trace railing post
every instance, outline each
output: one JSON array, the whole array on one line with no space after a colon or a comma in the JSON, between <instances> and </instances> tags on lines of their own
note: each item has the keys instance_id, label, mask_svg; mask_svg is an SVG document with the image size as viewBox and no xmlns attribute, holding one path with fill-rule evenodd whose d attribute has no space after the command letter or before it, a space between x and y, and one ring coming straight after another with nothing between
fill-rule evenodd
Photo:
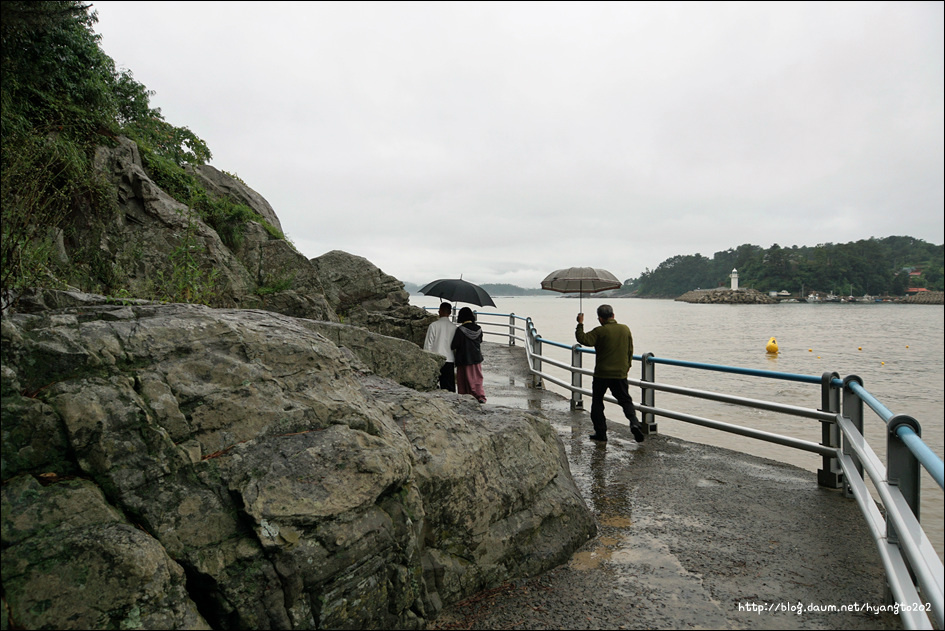
<instances>
[{"instance_id":1,"label":"railing post","mask_svg":"<svg viewBox=\"0 0 945 631\"><path fill-rule=\"evenodd\" d=\"M649 360L654 356L652 352L642 355L642 382L655 383L655 364ZM656 433L658 429L657 423L655 421L655 415L651 412L644 412L642 420L645 433ZM651 388L642 387L641 397L643 406L653 407L655 403L655 390Z\"/></svg>"},{"instance_id":2,"label":"railing post","mask_svg":"<svg viewBox=\"0 0 945 631\"><path fill-rule=\"evenodd\" d=\"M921 428L919 424L914 418L903 415L895 415L888 421L887 444L887 481L890 485L898 487L913 513L918 521L920 516L920 463L912 452L899 437L896 432L900 426L907 425L921 438ZM891 520L887 520L887 536L891 541L898 542L892 538L895 536L889 524Z\"/></svg>"},{"instance_id":3,"label":"railing post","mask_svg":"<svg viewBox=\"0 0 945 631\"><path fill-rule=\"evenodd\" d=\"M848 386L849 383L854 382L862 386L862 380L858 376L852 375L847 377L843 380L842 411L843 416L849 419L861 436L864 436L863 400ZM855 464L859 477L863 479L863 467L861 462L854 449L848 445L848 440L844 439L843 452L845 455L849 455ZM845 495L852 498L852 490L847 486L845 489Z\"/></svg>"},{"instance_id":4,"label":"railing post","mask_svg":"<svg viewBox=\"0 0 945 631\"><path fill-rule=\"evenodd\" d=\"M536 335L533 337L534 341L535 373L533 373L533 385L536 387L542 387L543 383L540 372L542 369L542 362L541 358L542 350L542 342L540 336Z\"/></svg>"},{"instance_id":5,"label":"railing post","mask_svg":"<svg viewBox=\"0 0 945 631\"><path fill-rule=\"evenodd\" d=\"M530 341L531 353L533 359L532 368L532 383L534 387L542 387L542 379L540 373L542 369L541 355L542 351L542 346L541 339L538 335L531 318L529 317L526 323L527 337Z\"/></svg>"},{"instance_id":6,"label":"railing post","mask_svg":"<svg viewBox=\"0 0 945 631\"><path fill-rule=\"evenodd\" d=\"M919 496L920 488L920 467L918 461L896 433L899 427L905 425L911 428L917 435L921 436L921 429L918 422L911 417L903 415L894 415L887 423L887 458L886 481L888 485L898 487L904 499L913 513L917 523L920 517L920 500ZM887 516L886 521L886 536L887 542L901 547L898 535L892 519ZM888 604L895 601L887 581L886 590L886 600Z\"/></svg>"},{"instance_id":7,"label":"railing post","mask_svg":"<svg viewBox=\"0 0 945 631\"><path fill-rule=\"evenodd\" d=\"M841 413L841 404L840 389L833 384L834 379L839 379L839 375L834 372L824 372L821 378L821 396L822 402L820 411L828 412L836 415ZM829 488L840 488L843 484L843 478L842 469L837 458L830 456L822 456L822 468L818 470L818 485ZM822 445L839 449L841 445L841 434L838 424L834 421L825 421L821 420Z\"/></svg>"},{"instance_id":8,"label":"railing post","mask_svg":"<svg viewBox=\"0 0 945 631\"><path fill-rule=\"evenodd\" d=\"M582 345L576 344L572 346L571 361L572 370L571 371L571 383L573 387L570 406L571 410L583 410L583 394L577 390L582 388L582 380L583 374L579 371L582 367L582 355L580 349Z\"/></svg>"},{"instance_id":9,"label":"railing post","mask_svg":"<svg viewBox=\"0 0 945 631\"><path fill-rule=\"evenodd\" d=\"M515 313L510 313L509 318L509 346L515 346L515 330L514 326L515 322Z\"/></svg>"}]
</instances>

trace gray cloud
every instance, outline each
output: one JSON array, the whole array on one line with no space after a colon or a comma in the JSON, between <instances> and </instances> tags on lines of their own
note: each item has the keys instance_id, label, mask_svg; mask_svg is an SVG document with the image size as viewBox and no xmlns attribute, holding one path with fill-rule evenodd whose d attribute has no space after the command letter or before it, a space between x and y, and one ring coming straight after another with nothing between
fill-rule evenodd
<instances>
[{"instance_id":1,"label":"gray cloud","mask_svg":"<svg viewBox=\"0 0 945 631\"><path fill-rule=\"evenodd\" d=\"M794 4L618 3L231 3L95 2L105 51L151 89L169 122L189 127L210 144L216 167L238 174L272 203L290 238L310 258L338 248L366 257L399 279L420 282L461 274L476 282L509 282L534 287L552 269L574 265L605 267L624 279L677 254L712 253L745 243L803 245L903 234L943 243L943 145L943 5L939 3L800 3Z\"/></svg>"}]
</instances>

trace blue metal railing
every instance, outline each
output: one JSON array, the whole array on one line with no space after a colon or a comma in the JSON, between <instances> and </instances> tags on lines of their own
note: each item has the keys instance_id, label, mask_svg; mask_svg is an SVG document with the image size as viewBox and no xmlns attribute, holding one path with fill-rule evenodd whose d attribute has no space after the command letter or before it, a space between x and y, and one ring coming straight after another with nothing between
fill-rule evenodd
<instances>
[{"instance_id":1,"label":"blue metal railing","mask_svg":"<svg viewBox=\"0 0 945 631\"><path fill-rule=\"evenodd\" d=\"M921 439L921 428L914 418L894 414L864 388L858 376L841 379L835 372L814 376L659 358L650 353L633 357L642 363L642 379L627 379L631 385L641 387L642 395L637 409L642 413L645 433L657 432L657 415L821 454L824 463L818 474L819 485L843 489L846 495L856 500L867 522L885 568L890 598L899 604L900 615L906 628L943 628L943 565L919 523L919 482L921 469L925 469L941 489L945 487L944 464ZM592 393L583 387L582 378L594 372L583 368L583 354L594 354L594 350L577 344L568 345L540 337L531 319L512 314L478 313L479 323L487 334L507 338L510 346L522 342L535 385L548 381L571 391L571 408L583 410L583 396ZM821 409L814 409L660 383L655 381L655 366L659 364L811 384L821 387ZM655 394L660 391L820 420L822 440L818 443L655 407ZM881 417L887 428L887 467L867 443L863 430L863 403ZM570 363L544 355L545 346L570 350ZM543 370L545 363L570 372L570 383ZM884 507L881 513L866 483L868 477ZM507 323L482 322L484 316L508 318Z\"/></svg>"}]
</instances>

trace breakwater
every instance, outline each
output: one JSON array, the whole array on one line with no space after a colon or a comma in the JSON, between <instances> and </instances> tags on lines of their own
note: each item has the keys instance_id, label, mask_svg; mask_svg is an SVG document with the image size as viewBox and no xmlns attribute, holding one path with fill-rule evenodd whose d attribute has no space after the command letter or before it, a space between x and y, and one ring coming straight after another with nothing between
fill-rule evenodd
<instances>
[{"instance_id":1,"label":"breakwater","mask_svg":"<svg viewBox=\"0 0 945 631\"><path fill-rule=\"evenodd\" d=\"M690 291L674 299L680 302L703 304L776 304L783 301L753 289L698 289ZM907 304L945 305L945 292L935 291L929 291L914 294L909 296L890 299L885 297L881 302L897 302ZM842 300L838 298L833 302L874 302L873 298L857 299L850 298Z\"/></svg>"},{"instance_id":2,"label":"breakwater","mask_svg":"<svg viewBox=\"0 0 945 631\"><path fill-rule=\"evenodd\" d=\"M709 289L707 290L692 290L678 297L675 301L704 304L774 304L778 302L775 298L753 289Z\"/></svg>"},{"instance_id":3,"label":"breakwater","mask_svg":"<svg viewBox=\"0 0 945 631\"><path fill-rule=\"evenodd\" d=\"M901 301L910 304L921 304L940 305L945 304L945 292L924 292L909 296Z\"/></svg>"}]
</instances>

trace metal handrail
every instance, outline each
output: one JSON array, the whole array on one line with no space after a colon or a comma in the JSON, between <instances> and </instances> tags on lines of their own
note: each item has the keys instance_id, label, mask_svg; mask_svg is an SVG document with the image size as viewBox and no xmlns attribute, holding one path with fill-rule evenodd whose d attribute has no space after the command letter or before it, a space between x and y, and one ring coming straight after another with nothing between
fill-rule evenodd
<instances>
[{"instance_id":1,"label":"metal handrail","mask_svg":"<svg viewBox=\"0 0 945 631\"><path fill-rule=\"evenodd\" d=\"M821 454L824 465L818 472L818 484L840 488L857 501L876 544L887 575L887 584L891 595L899 605L900 616L906 628L943 628L943 565L919 522L919 472L923 467L943 489L943 463L921 439L921 430L914 418L895 415L864 388L858 377L841 378L833 372L819 377L662 358L647 354L637 357L643 364L643 379L627 381L643 390L642 404L635 406L644 414L644 432L656 432L655 416L670 418ZM655 365L659 364L813 384L821 386L822 409L811 409L655 382ZM592 392L582 387L582 377L593 373L581 366L581 354L593 354L595 349L543 339L530 319L512 314L482 313L478 315L509 317L508 325L479 321L482 326L508 327L508 333L487 333L508 337L510 346L523 341L529 368L537 386L545 379L572 392L572 409L583 409L582 397ZM654 398L656 390L820 420L822 427L822 443L817 443L655 407ZM883 466L863 434L862 408L864 403L887 424L887 467ZM543 345L571 350L571 364L543 355ZM545 363L571 372L571 384L542 370ZM885 516L879 511L865 481L865 471L884 506ZM919 607L923 597L932 611ZM515 336L514 331L525 331L525 339ZM516 325L518 319L525 322L524 328ZM611 396L604 399L616 403Z\"/></svg>"},{"instance_id":2,"label":"metal handrail","mask_svg":"<svg viewBox=\"0 0 945 631\"><path fill-rule=\"evenodd\" d=\"M940 488L945 488L945 467L943 463L921 439L915 430L907 424L901 424L894 428L897 435L903 441L910 451L922 464L936 482ZM863 388L861 384L852 380L848 385L849 389L854 393L876 413L888 426L895 416L889 409Z\"/></svg>"}]
</instances>

